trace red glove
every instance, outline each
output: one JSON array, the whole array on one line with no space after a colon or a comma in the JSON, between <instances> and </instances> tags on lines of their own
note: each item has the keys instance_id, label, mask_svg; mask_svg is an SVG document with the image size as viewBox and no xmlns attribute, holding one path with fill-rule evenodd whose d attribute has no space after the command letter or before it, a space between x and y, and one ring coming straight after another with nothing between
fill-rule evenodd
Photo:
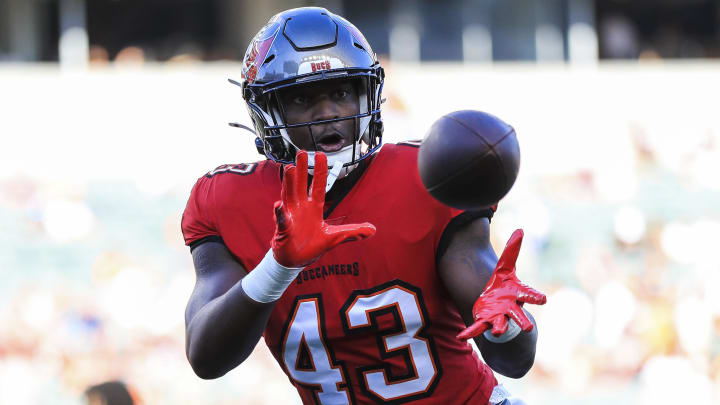
<instances>
[{"instance_id":1,"label":"red glove","mask_svg":"<svg viewBox=\"0 0 720 405\"><path fill-rule=\"evenodd\" d=\"M285 166L281 192L281 201L277 201L274 206L276 226L276 231L271 243L274 259L284 267L303 267L309 264L337 245L346 242L365 239L375 234L376 229L372 224L368 223L335 226L326 224L323 219L323 210L328 169L326 155L320 152L316 153L314 171L310 195L308 195L307 181L308 177L308 159L307 152L299 150L296 157L296 166Z\"/></svg>"},{"instance_id":2,"label":"red glove","mask_svg":"<svg viewBox=\"0 0 720 405\"><path fill-rule=\"evenodd\" d=\"M458 339L465 340L479 335L492 327L491 333L495 336L500 336L508 330L508 317L512 318L523 331L529 331L533 330L533 325L522 309L523 303L527 303L541 305L546 303L546 296L538 291L520 282L515 273L515 265L523 238L523 233L522 229L517 229L510 238L485 289L473 306L474 323L457 335Z\"/></svg>"}]
</instances>

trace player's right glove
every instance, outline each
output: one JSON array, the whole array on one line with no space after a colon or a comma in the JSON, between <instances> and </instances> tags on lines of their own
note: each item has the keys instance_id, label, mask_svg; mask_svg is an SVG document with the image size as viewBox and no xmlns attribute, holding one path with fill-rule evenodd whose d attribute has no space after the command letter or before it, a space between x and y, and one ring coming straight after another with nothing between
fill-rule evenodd
<instances>
[{"instance_id":1,"label":"player's right glove","mask_svg":"<svg viewBox=\"0 0 720 405\"><path fill-rule=\"evenodd\" d=\"M375 234L376 228L369 223L338 225L328 225L323 219L323 210L328 170L326 155L320 152L316 153L314 173L310 194L307 187L308 171L308 153L300 149L296 156L296 166L285 166L280 201L275 202L274 211L276 230L271 242L271 249L256 268L241 281L243 289L249 297L256 301L265 303L277 300L303 268L336 246L343 243L367 238Z\"/></svg>"},{"instance_id":2,"label":"player's right glove","mask_svg":"<svg viewBox=\"0 0 720 405\"><path fill-rule=\"evenodd\" d=\"M309 264L334 247L345 242L361 240L374 235L376 228L369 223L338 225L328 225L323 219L323 208L325 200L325 187L328 173L327 156L319 151L315 156L315 166L310 195L307 187L308 159L307 152L301 150L297 153L295 166L286 166L282 183L281 200L275 203L276 232L272 240L272 249L276 260L282 265L288 267L303 267Z\"/></svg>"}]
</instances>

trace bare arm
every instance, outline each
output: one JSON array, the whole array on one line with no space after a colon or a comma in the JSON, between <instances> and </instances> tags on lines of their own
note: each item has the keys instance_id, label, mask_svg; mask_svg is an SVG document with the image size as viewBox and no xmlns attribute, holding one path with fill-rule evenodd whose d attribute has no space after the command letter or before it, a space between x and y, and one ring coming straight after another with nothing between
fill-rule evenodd
<instances>
[{"instance_id":1,"label":"bare arm","mask_svg":"<svg viewBox=\"0 0 720 405\"><path fill-rule=\"evenodd\" d=\"M479 218L467 224L453 235L448 249L439 260L439 273L449 294L454 301L466 325L473 324L472 306L486 286L492 274L498 259L490 243L489 236L489 221L485 218ZM481 334L474 339L486 363L497 372L510 378L522 378L530 369L534 362L537 334L536 324L531 332L522 332L514 339L506 343L494 343L489 341ZM524 309L530 320L535 324L534 318Z\"/></svg>"},{"instance_id":2,"label":"bare arm","mask_svg":"<svg viewBox=\"0 0 720 405\"><path fill-rule=\"evenodd\" d=\"M225 245L219 242L206 242L194 248L192 254L196 275L196 283L186 309L186 354L193 369L198 376L205 379L218 378L242 363L250 354L258 342L269 319L274 303L259 303L249 298L242 289L240 281L248 272L234 259Z\"/></svg>"}]
</instances>

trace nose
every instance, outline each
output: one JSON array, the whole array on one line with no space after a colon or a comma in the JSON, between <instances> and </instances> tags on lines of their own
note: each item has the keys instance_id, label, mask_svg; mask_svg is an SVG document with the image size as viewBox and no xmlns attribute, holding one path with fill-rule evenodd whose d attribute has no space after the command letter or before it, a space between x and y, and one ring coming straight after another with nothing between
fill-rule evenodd
<instances>
[{"instance_id":1,"label":"nose","mask_svg":"<svg viewBox=\"0 0 720 405\"><path fill-rule=\"evenodd\" d=\"M313 106L312 115L312 120L316 121L333 119L339 117L339 106L329 97L325 95L317 98Z\"/></svg>"}]
</instances>

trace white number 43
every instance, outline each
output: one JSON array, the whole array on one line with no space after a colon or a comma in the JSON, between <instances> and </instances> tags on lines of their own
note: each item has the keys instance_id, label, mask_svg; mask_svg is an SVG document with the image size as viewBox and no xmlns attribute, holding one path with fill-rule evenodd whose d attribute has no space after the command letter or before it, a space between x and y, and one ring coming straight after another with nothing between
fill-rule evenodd
<instances>
[{"instance_id":1,"label":"white number 43","mask_svg":"<svg viewBox=\"0 0 720 405\"><path fill-rule=\"evenodd\" d=\"M372 289L354 292L342 307L340 314L342 323L349 334L370 332L378 329L375 318L379 314L392 313L399 322L399 330L381 334L378 343L381 358L391 355L404 355L408 361L409 374L404 376L391 376L388 365L378 364L368 365L357 370L365 392L382 402L389 401L400 403L414 400L429 395L437 384L441 369L434 353L431 337L423 335L427 315L419 289L401 281L396 280ZM285 330L282 348L283 361L292 379L297 383L313 390L321 405L350 404L352 395L349 391L346 372L332 357L332 352L328 349L324 332L322 298L318 295L297 297Z\"/></svg>"}]
</instances>

